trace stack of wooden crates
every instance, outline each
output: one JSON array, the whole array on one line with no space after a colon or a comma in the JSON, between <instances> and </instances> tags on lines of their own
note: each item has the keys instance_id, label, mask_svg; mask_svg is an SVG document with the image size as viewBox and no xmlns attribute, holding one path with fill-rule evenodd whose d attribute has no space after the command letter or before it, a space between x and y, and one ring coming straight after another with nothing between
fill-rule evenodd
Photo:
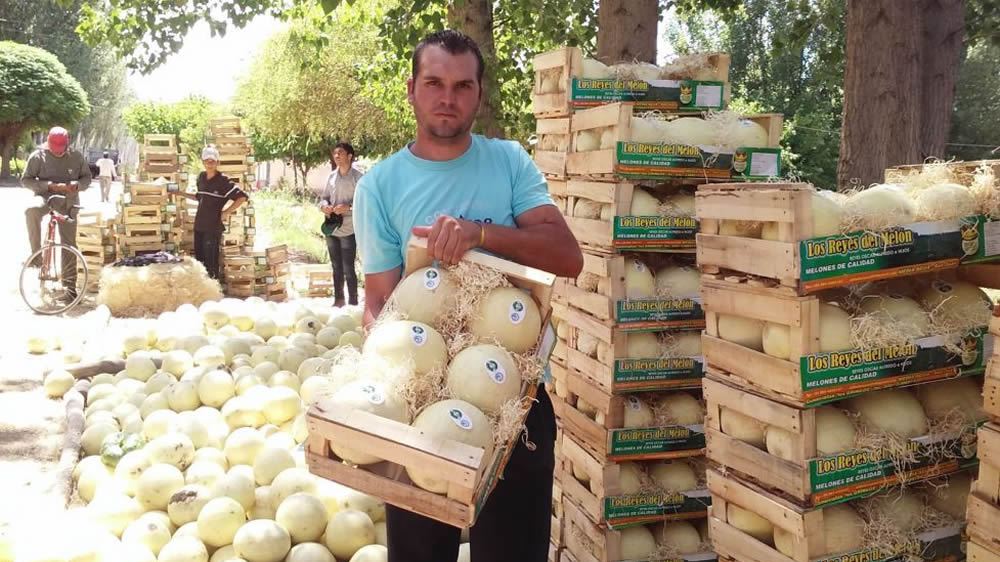
<instances>
[{"instance_id":1,"label":"stack of wooden crates","mask_svg":"<svg viewBox=\"0 0 1000 562\"><path fill-rule=\"evenodd\" d=\"M176 209L172 202L172 197L168 192L168 184L161 182L127 182L118 207L119 217L117 227L118 257L132 257L142 254L170 250L168 243L172 235L172 218L175 214Z\"/></svg>"},{"instance_id":2,"label":"stack of wooden crates","mask_svg":"<svg viewBox=\"0 0 1000 562\"><path fill-rule=\"evenodd\" d=\"M693 187L715 173L728 177L730 171L657 164L629 169L618 158L631 140L631 115L652 108L670 113L687 108L689 116L702 116L698 109L681 107L676 99L623 104L622 83L608 80L596 84L582 80L582 54L577 48L566 48L536 56L533 108L537 121L536 163L548 180L549 190L584 252L583 274L576 280L558 280L552 302L559 337L551 362L550 395L556 408L558 432L550 559L565 562L615 562L638 557L626 545L654 541L661 559L714 560L707 534L708 492L705 488L704 435L702 430L700 332L705 324L699 298L694 258L697 225L693 215ZM694 280L694 286L628 289L634 277L652 283L658 270ZM674 207L666 217L658 209L637 217L633 211L634 197ZM602 138L600 150L578 151L576 140L582 132ZM763 116L776 147L781 125L781 116ZM684 489L667 489L668 474L683 475ZM688 538L684 546L662 538L676 533ZM716 61L728 70L728 55L716 55ZM722 92L728 83L705 84ZM581 89L600 90L586 99Z\"/></svg>"},{"instance_id":3,"label":"stack of wooden crates","mask_svg":"<svg viewBox=\"0 0 1000 562\"><path fill-rule=\"evenodd\" d=\"M978 429L977 451L981 460L978 478L970 495L967 514L967 532L969 539L967 553L969 562L1000 562L1000 305L997 306L990 325L990 336L993 340L993 354L988 365L984 385L984 409L990 420ZM993 266L990 276L1000 280L1000 266Z\"/></svg>"},{"instance_id":4,"label":"stack of wooden crates","mask_svg":"<svg viewBox=\"0 0 1000 562\"><path fill-rule=\"evenodd\" d=\"M186 155L180 154L176 135L170 134L144 134L143 144L140 148L139 180L149 182L160 180L184 187L188 181L187 173L183 171L183 167L186 162Z\"/></svg>"},{"instance_id":5,"label":"stack of wooden crates","mask_svg":"<svg viewBox=\"0 0 1000 562\"><path fill-rule=\"evenodd\" d=\"M227 296L242 298L255 296L272 301L283 301L287 299L287 285L290 278L290 265L286 245L279 245L259 252L248 251L238 255L224 255L222 264L224 291Z\"/></svg>"},{"instance_id":6,"label":"stack of wooden crates","mask_svg":"<svg viewBox=\"0 0 1000 562\"><path fill-rule=\"evenodd\" d=\"M215 118L210 121L211 135L211 142L220 151L219 172L227 176L242 189L246 191L252 188L256 180L254 173L254 159L252 147L249 137L242 128L239 118L234 116Z\"/></svg>"},{"instance_id":7,"label":"stack of wooden crates","mask_svg":"<svg viewBox=\"0 0 1000 562\"><path fill-rule=\"evenodd\" d=\"M100 211L95 212L81 212L77 218L77 247L83 255L88 269L88 275L87 292L97 292L103 268L115 262L117 258L117 242L116 221L114 217L106 217ZM82 265L78 263L78 271L82 270Z\"/></svg>"},{"instance_id":8,"label":"stack of wooden crates","mask_svg":"<svg viewBox=\"0 0 1000 562\"><path fill-rule=\"evenodd\" d=\"M825 324L821 323L821 305L838 300L861 283L888 279L899 292L921 281L914 274L951 267L937 275L960 276L959 257L931 256L923 263L899 262L929 243L918 239L911 247L905 237L898 237L910 251L894 254L892 234L863 232L816 238L811 204L815 189L805 184L742 184L704 184L697 189L696 206L700 232L697 238L698 263L702 273L702 305L707 319L703 342L708 470L707 483L711 495L710 536L720 559L757 562L811 562L819 560L902 560L901 545L872 544L870 534L857 528L845 534L844 523L830 525L831 507L846 505L865 517L864 499L877 494L888 494L883 513L892 514L896 501L926 502L929 510L940 481L923 482L928 479L951 476L956 487L978 463L970 443L973 425L961 433L933 439L923 436L906 441L913 459L895 463L877 451L847 449L835 454L821 454L817 444L819 419L826 404L842 410L853 406L840 400L867 396L876 391L920 384L923 393L948 393L946 378L982 375L982 357L959 358L929 337L918 345L826 352L820 348ZM960 522L921 532L905 552L926 560L963 560ZM788 334L787 359L765 352L767 340L734 337L736 324ZM771 224L771 236L735 236L733 226ZM993 469L991 534L997 537L997 471ZM845 537L860 539L846 553L836 547ZM979 454L987 449L981 436ZM827 539L836 532L840 542Z\"/></svg>"}]
</instances>

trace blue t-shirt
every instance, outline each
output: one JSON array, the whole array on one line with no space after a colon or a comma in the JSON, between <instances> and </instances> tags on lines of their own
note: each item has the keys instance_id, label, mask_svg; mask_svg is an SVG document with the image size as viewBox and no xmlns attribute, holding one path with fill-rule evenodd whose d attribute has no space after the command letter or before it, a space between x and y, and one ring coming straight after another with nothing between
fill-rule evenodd
<instances>
[{"instance_id":1,"label":"blue t-shirt","mask_svg":"<svg viewBox=\"0 0 1000 562\"><path fill-rule=\"evenodd\" d=\"M432 225L441 214L488 224L515 226L516 217L529 210L552 202L545 179L524 149L517 142L473 136L471 146L462 156L449 161L431 161L417 158L407 146L377 165L361 179L356 192L354 206L355 229L364 272L370 274L383 272L404 265L405 251L413 226Z\"/></svg>"}]
</instances>

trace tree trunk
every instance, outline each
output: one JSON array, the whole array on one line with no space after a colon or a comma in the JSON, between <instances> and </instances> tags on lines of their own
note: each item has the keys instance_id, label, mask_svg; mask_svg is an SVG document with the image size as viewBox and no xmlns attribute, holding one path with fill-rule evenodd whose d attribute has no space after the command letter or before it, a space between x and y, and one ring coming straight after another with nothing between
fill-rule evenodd
<instances>
[{"instance_id":1,"label":"tree trunk","mask_svg":"<svg viewBox=\"0 0 1000 562\"><path fill-rule=\"evenodd\" d=\"M885 168L895 165L920 162L921 105L919 95L922 77L920 56L921 2L901 2L897 0L848 0L846 22L847 27L844 90L844 107L840 155L838 166L838 183L842 188L854 182L866 185L882 180Z\"/></svg>"},{"instance_id":2,"label":"tree trunk","mask_svg":"<svg viewBox=\"0 0 1000 562\"><path fill-rule=\"evenodd\" d=\"M964 0L923 0L922 64L923 74L921 96L921 112L923 119L919 149L922 159L931 157L946 158L946 143L949 137L964 36Z\"/></svg>"},{"instance_id":3,"label":"tree trunk","mask_svg":"<svg viewBox=\"0 0 1000 562\"><path fill-rule=\"evenodd\" d=\"M498 120L501 111L499 85L496 78L497 60L493 31L493 12L491 0L465 0L459 4L450 2L447 17L450 26L463 32L477 43L484 59L485 69L482 86L483 90L483 99L477 117L477 130L487 137L494 138L504 138L505 133Z\"/></svg>"},{"instance_id":4,"label":"tree trunk","mask_svg":"<svg viewBox=\"0 0 1000 562\"><path fill-rule=\"evenodd\" d=\"M11 159L14 151L12 144L5 142L0 146L0 178L6 178L11 176Z\"/></svg>"},{"instance_id":5,"label":"tree trunk","mask_svg":"<svg viewBox=\"0 0 1000 562\"><path fill-rule=\"evenodd\" d=\"M598 18L597 58L606 64L637 61L655 63L659 14L659 6L657 0L599 0Z\"/></svg>"},{"instance_id":6,"label":"tree trunk","mask_svg":"<svg viewBox=\"0 0 1000 562\"><path fill-rule=\"evenodd\" d=\"M19 123L8 123L0 126L0 178L6 178L11 176L11 160L15 154L15 149L25 130L27 124Z\"/></svg>"}]
</instances>

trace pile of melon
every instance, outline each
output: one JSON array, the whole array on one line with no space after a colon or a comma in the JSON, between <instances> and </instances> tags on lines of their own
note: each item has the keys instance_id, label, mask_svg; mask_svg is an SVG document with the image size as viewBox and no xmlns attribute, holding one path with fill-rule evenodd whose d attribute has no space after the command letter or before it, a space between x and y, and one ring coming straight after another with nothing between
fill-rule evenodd
<instances>
[{"instance_id":1,"label":"pile of melon","mask_svg":"<svg viewBox=\"0 0 1000 562\"><path fill-rule=\"evenodd\" d=\"M162 315L146 333L132 334L122 342L125 370L95 376L87 393L81 458L72 475L78 500L67 516L71 527L87 530L64 540L17 540L17 562L76 560L147 562L383 562L387 559L383 502L311 474L305 465L306 409L314 402L331 396L336 386L329 358L363 344L360 308L336 309L292 303L275 304L253 299L207 302L198 309L188 305ZM73 382L66 372L52 372L45 383L50 396L61 396Z\"/></svg>"}]
</instances>

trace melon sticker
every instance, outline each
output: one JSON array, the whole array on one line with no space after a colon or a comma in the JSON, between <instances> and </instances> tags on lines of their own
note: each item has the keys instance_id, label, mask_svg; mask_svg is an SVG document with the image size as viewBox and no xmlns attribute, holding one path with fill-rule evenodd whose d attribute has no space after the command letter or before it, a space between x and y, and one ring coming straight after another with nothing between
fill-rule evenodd
<instances>
[{"instance_id":1,"label":"melon sticker","mask_svg":"<svg viewBox=\"0 0 1000 562\"><path fill-rule=\"evenodd\" d=\"M427 336L423 327L417 325L411 326L411 338L414 344L418 346L421 346L425 344L427 340Z\"/></svg>"},{"instance_id":2,"label":"melon sticker","mask_svg":"<svg viewBox=\"0 0 1000 562\"><path fill-rule=\"evenodd\" d=\"M433 291L438 287L440 283L440 272L435 268L430 268L425 271L424 278L424 286L426 290Z\"/></svg>"},{"instance_id":3,"label":"melon sticker","mask_svg":"<svg viewBox=\"0 0 1000 562\"><path fill-rule=\"evenodd\" d=\"M639 411L641 408L641 404L638 398L634 396L629 396L627 399L628 405L632 410Z\"/></svg>"},{"instance_id":4,"label":"melon sticker","mask_svg":"<svg viewBox=\"0 0 1000 562\"><path fill-rule=\"evenodd\" d=\"M484 365L489 376L492 381L497 384L501 384L505 382L506 378L506 373L496 360L492 359L487 359Z\"/></svg>"},{"instance_id":5,"label":"melon sticker","mask_svg":"<svg viewBox=\"0 0 1000 562\"><path fill-rule=\"evenodd\" d=\"M633 265L636 271L641 272L645 271L646 267L645 266L642 262L637 260L633 260Z\"/></svg>"},{"instance_id":6,"label":"melon sticker","mask_svg":"<svg viewBox=\"0 0 1000 562\"><path fill-rule=\"evenodd\" d=\"M519 299L515 299L510 305L509 316L510 321L514 324L520 324L524 319L526 315L525 312L525 305L523 301Z\"/></svg>"},{"instance_id":7,"label":"melon sticker","mask_svg":"<svg viewBox=\"0 0 1000 562\"><path fill-rule=\"evenodd\" d=\"M472 421L460 408L453 408L449 411L449 415L452 421L460 428L466 430L472 430Z\"/></svg>"},{"instance_id":8,"label":"melon sticker","mask_svg":"<svg viewBox=\"0 0 1000 562\"><path fill-rule=\"evenodd\" d=\"M374 405L380 405L385 402L385 398L384 394L378 386L369 384L362 387L361 390L366 396L369 402Z\"/></svg>"}]
</instances>

